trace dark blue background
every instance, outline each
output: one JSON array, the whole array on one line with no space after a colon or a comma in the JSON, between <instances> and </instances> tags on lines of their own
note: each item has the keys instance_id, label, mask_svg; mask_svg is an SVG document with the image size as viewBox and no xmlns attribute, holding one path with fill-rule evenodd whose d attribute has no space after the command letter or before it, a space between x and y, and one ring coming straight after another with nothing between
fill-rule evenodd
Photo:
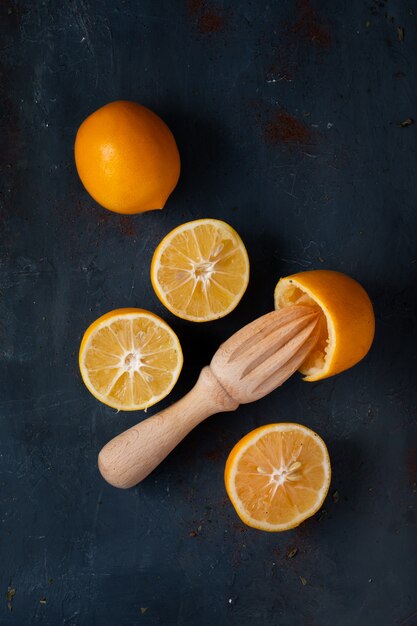
<instances>
[{"instance_id":1,"label":"dark blue background","mask_svg":"<svg viewBox=\"0 0 417 626\"><path fill-rule=\"evenodd\" d=\"M67 2L2 0L1 12L1 163L0 348L0 624L58 626L193 625L244 626L409 626L417 624L416 495L417 491L416 360L416 126L397 127L405 118L416 116L417 8L414 1L333 0L250 2L71 0ZM140 487L121 492L105 484L95 467L98 450L110 438L144 416L118 413L96 402L81 383L76 357L83 330L98 316L117 306L146 307L163 316L180 335L186 364L169 403L188 390L218 344L237 328L273 308L273 290L279 276L315 268L330 268L348 273L365 285L376 307L377 336L370 355L353 370L317 384L306 384L297 376L264 400L212 418L198 428ZM89 112L119 98L135 100L152 108L168 122L179 144L183 168L180 182L164 211L124 218L99 208L82 188L74 167L73 144L77 128ZM255 426L281 420L302 422L317 431L327 442L333 465L333 483L322 512L296 530L278 535L243 528L227 499L223 484L224 461L235 442ZM230 221L246 242L251 261L251 284L241 304L228 318L204 326L173 318L159 303L149 282L149 265L155 246L171 227L202 216ZM303 123L307 140L287 142L270 131L280 107ZM295 547L299 553L291 559L286 554Z\"/></svg>"}]
</instances>

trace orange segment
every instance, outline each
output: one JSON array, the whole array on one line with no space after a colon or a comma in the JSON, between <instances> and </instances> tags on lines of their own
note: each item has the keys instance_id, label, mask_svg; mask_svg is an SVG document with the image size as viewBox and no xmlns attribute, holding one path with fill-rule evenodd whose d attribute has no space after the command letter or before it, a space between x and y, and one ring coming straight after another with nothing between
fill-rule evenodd
<instances>
[{"instance_id":1,"label":"orange segment","mask_svg":"<svg viewBox=\"0 0 417 626\"><path fill-rule=\"evenodd\" d=\"M321 438L311 430L304 426L292 423L279 423L260 427L249 433L235 445L228 458L225 470L225 484L228 495L238 515L244 523L258 529L270 531L282 531L296 527L307 518L315 514L322 505L330 486L331 474L330 460L326 446Z\"/></svg>"},{"instance_id":2,"label":"orange segment","mask_svg":"<svg viewBox=\"0 0 417 626\"><path fill-rule=\"evenodd\" d=\"M214 320L226 315L236 307L245 292L249 278L249 261L245 247L241 239L234 229L223 221L212 219L202 219L183 224L172 231L164 238L155 251L151 267L151 281L157 296L172 313L184 319L199 322Z\"/></svg>"},{"instance_id":3,"label":"orange segment","mask_svg":"<svg viewBox=\"0 0 417 626\"><path fill-rule=\"evenodd\" d=\"M305 381L316 381L339 373L355 365L368 353L373 341L375 329L375 320L372 304L366 292L358 282L343 273L329 270L311 270L282 278L278 283L275 290L275 309L296 304L309 305L320 310L322 314L320 339L316 348L304 363L300 370L305 376Z\"/></svg>"},{"instance_id":4,"label":"orange segment","mask_svg":"<svg viewBox=\"0 0 417 626\"><path fill-rule=\"evenodd\" d=\"M174 332L162 319L150 312L142 309L128 308L112 311L96 320L86 331L81 343L79 358L80 371L84 382L89 390L96 398L109 406L121 410L135 410L150 407L168 394L176 383L182 367L183 359L180 343Z\"/></svg>"}]
</instances>

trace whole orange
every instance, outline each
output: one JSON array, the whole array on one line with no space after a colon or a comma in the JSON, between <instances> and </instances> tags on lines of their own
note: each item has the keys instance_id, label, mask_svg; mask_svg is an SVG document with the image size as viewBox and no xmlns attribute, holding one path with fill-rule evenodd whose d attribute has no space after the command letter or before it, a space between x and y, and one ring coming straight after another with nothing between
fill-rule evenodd
<instances>
[{"instance_id":1,"label":"whole orange","mask_svg":"<svg viewBox=\"0 0 417 626\"><path fill-rule=\"evenodd\" d=\"M173 135L168 127L159 116L144 106L128 101L115 101L102 107L87 117L78 130L75 142L75 160L78 173L86 189L97 202L106 208L117 213L132 214L163 208L169 196L177 184L180 172L180 159L178 149Z\"/></svg>"}]
</instances>

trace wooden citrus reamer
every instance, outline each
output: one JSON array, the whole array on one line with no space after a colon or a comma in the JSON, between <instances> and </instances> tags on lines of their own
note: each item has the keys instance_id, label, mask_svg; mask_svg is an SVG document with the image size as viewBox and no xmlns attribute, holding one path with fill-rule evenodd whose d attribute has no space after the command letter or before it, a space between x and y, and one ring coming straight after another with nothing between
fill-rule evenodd
<instances>
[{"instance_id":1,"label":"wooden citrus reamer","mask_svg":"<svg viewBox=\"0 0 417 626\"><path fill-rule=\"evenodd\" d=\"M104 479L115 487L130 488L145 478L173 449L191 430L206 418L216 413L235 410L240 404L254 401L263 397L286 381L303 363L316 344L319 337L319 326L320 312L309 306L294 305L262 316L241 329L219 347L209 366L204 367L194 388L180 400L168 408L134 426L117 436L104 446L99 455L99 469Z\"/></svg>"}]
</instances>

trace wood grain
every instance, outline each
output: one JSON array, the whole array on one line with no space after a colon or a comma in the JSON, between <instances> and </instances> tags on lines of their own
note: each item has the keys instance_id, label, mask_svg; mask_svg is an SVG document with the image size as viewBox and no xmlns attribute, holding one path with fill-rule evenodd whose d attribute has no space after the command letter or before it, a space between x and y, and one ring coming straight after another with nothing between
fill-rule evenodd
<instances>
[{"instance_id":1,"label":"wood grain","mask_svg":"<svg viewBox=\"0 0 417 626\"><path fill-rule=\"evenodd\" d=\"M98 464L101 474L112 485L121 488L130 488L145 478L172 450L191 430L205 419L215 413L235 410L239 403L230 397L213 375L208 365L202 371L196 384L191 391L180 400L165 410L141 422L114 438L100 451Z\"/></svg>"}]
</instances>

